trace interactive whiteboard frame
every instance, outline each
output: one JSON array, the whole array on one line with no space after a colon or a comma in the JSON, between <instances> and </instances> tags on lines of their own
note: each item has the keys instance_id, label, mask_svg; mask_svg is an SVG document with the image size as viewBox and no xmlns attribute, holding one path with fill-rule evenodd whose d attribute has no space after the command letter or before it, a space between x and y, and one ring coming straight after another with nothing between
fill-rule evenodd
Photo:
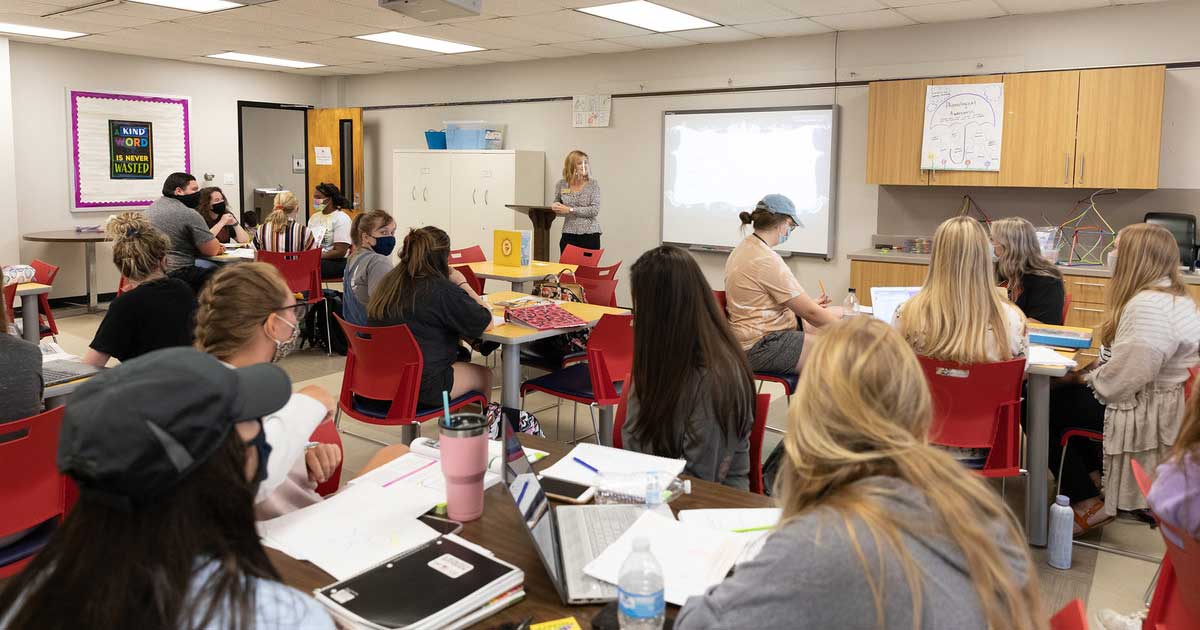
<instances>
[{"instance_id":1,"label":"interactive whiteboard frame","mask_svg":"<svg viewBox=\"0 0 1200 630\"><path fill-rule=\"evenodd\" d=\"M804 252L785 250L774 250L784 257L792 255L822 258L829 262L835 255L837 207L838 157L839 133L839 107L835 104L828 105L780 106L756 108L706 109L664 111L660 147L660 243L681 246L693 251L727 253L732 251L733 247L671 241L665 239L666 172L668 117L674 115L747 113L827 110L831 112L829 187L829 211L826 252Z\"/></svg>"}]
</instances>

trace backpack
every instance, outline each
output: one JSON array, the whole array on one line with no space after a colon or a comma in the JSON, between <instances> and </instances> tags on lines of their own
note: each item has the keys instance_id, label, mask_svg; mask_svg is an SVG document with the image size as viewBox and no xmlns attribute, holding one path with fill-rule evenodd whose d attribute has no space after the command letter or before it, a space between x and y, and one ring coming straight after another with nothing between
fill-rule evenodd
<instances>
[{"instance_id":1,"label":"backpack","mask_svg":"<svg viewBox=\"0 0 1200 630\"><path fill-rule=\"evenodd\" d=\"M323 295L327 305L315 304L306 317L304 338L310 347L326 349L330 352L344 356L348 353L348 341L343 330L332 317L335 314L342 317L342 293L338 291L329 289L323 289ZM327 321L325 305L328 307L329 318ZM328 329L328 345L326 331Z\"/></svg>"}]
</instances>

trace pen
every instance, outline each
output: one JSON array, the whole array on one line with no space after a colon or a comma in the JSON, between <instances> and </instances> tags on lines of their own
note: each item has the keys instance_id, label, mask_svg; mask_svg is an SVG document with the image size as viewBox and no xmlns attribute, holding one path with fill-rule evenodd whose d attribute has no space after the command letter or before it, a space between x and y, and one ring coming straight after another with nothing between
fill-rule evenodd
<instances>
[{"instance_id":1,"label":"pen","mask_svg":"<svg viewBox=\"0 0 1200 630\"><path fill-rule=\"evenodd\" d=\"M747 528L733 529L731 533L745 533L761 531L765 531L773 528L773 525L769 525L765 526L753 527Z\"/></svg>"},{"instance_id":2,"label":"pen","mask_svg":"<svg viewBox=\"0 0 1200 630\"><path fill-rule=\"evenodd\" d=\"M523 485L518 496L517 501L519 507L526 493L529 483L526 481Z\"/></svg>"},{"instance_id":3,"label":"pen","mask_svg":"<svg viewBox=\"0 0 1200 630\"><path fill-rule=\"evenodd\" d=\"M577 463L591 471L598 474L601 472L598 469L577 457L571 457Z\"/></svg>"}]
</instances>

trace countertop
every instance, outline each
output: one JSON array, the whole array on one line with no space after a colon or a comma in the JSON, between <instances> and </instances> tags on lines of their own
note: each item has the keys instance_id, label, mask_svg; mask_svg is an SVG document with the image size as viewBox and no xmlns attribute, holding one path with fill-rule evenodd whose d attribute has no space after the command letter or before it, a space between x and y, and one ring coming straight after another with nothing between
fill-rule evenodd
<instances>
[{"instance_id":1,"label":"countertop","mask_svg":"<svg viewBox=\"0 0 1200 630\"><path fill-rule=\"evenodd\" d=\"M927 254L916 254L893 250L883 253L877 248L867 248L846 254L848 259L854 261L928 265L931 257ZM1108 278L1112 276L1112 270L1106 267L1093 265L1068 265L1058 264L1058 269L1065 275L1099 277ZM1185 284L1194 285L1200 285L1200 273L1192 273L1184 272L1182 276Z\"/></svg>"}]
</instances>

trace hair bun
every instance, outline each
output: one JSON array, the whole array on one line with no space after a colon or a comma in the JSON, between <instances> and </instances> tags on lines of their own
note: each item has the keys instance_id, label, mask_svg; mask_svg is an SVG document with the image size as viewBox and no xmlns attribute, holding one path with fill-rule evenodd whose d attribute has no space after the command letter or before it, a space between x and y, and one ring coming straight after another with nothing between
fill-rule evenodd
<instances>
[{"instance_id":1,"label":"hair bun","mask_svg":"<svg viewBox=\"0 0 1200 630\"><path fill-rule=\"evenodd\" d=\"M740 220L742 224L748 224L752 223L752 215L748 212L743 211L739 215Z\"/></svg>"}]
</instances>

